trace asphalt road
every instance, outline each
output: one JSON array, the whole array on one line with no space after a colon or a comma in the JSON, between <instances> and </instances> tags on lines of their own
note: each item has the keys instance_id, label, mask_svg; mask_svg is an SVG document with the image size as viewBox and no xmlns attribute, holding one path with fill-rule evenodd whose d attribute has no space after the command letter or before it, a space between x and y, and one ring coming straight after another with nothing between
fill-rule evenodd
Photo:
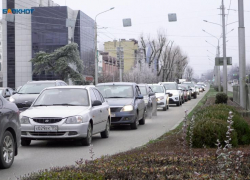
<instances>
[{"instance_id":1,"label":"asphalt road","mask_svg":"<svg viewBox=\"0 0 250 180\"><path fill-rule=\"evenodd\" d=\"M172 106L165 112L158 109L157 115L151 119L147 119L145 125L140 125L137 130L132 130L126 126L113 129L111 130L109 139L102 139L99 134L94 136L92 141L93 145L94 158L100 157L103 155L110 155L128 150L145 144L149 141L157 138L166 132L175 127L183 120L185 110L191 111L199 101L205 94L205 92L199 94L198 99L193 99L185 103L181 107ZM10 169L0 170L0 180L16 179L16 177L43 169L55 166L74 165L75 161L81 158L86 159L91 159L91 154L89 153L90 147L83 147L73 142L38 141L33 141L29 147L20 147L18 156L15 157L15 161Z\"/></svg>"}]
</instances>

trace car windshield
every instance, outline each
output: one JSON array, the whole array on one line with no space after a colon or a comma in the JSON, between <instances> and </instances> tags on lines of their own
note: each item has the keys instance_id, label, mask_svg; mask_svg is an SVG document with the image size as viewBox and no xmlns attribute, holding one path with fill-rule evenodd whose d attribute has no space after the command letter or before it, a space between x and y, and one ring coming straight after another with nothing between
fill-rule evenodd
<instances>
[{"instance_id":1,"label":"car windshield","mask_svg":"<svg viewBox=\"0 0 250 180\"><path fill-rule=\"evenodd\" d=\"M177 86L180 88L184 90L185 90L187 89L183 86Z\"/></svg>"},{"instance_id":2,"label":"car windshield","mask_svg":"<svg viewBox=\"0 0 250 180\"><path fill-rule=\"evenodd\" d=\"M177 90L176 84L164 84L165 89L170 90Z\"/></svg>"},{"instance_id":3,"label":"car windshield","mask_svg":"<svg viewBox=\"0 0 250 180\"><path fill-rule=\"evenodd\" d=\"M153 92L158 93L164 93L164 88L161 86L151 86L151 87L153 91Z\"/></svg>"},{"instance_id":4,"label":"car windshield","mask_svg":"<svg viewBox=\"0 0 250 180\"><path fill-rule=\"evenodd\" d=\"M182 84L186 84L190 86L190 87L194 87L194 84L192 83L185 82Z\"/></svg>"},{"instance_id":5,"label":"car windshield","mask_svg":"<svg viewBox=\"0 0 250 180\"><path fill-rule=\"evenodd\" d=\"M146 94L147 96L147 91L145 86L139 86L140 92L141 90L141 95L145 96Z\"/></svg>"},{"instance_id":6,"label":"car windshield","mask_svg":"<svg viewBox=\"0 0 250 180\"><path fill-rule=\"evenodd\" d=\"M26 84L23 86L22 87L18 92L18 94L38 94L44 89L48 87L51 87L55 86L55 83L30 83Z\"/></svg>"},{"instance_id":7,"label":"car windshield","mask_svg":"<svg viewBox=\"0 0 250 180\"><path fill-rule=\"evenodd\" d=\"M132 98L134 97L133 86L129 85L101 85L103 86L98 86L96 87L102 94L105 98Z\"/></svg>"},{"instance_id":8,"label":"car windshield","mask_svg":"<svg viewBox=\"0 0 250 180\"><path fill-rule=\"evenodd\" d=\"M66 88L64 89L61 88L57 89L48 89L42 92L42 93L38 98L34 104L33 106L89 106L89 102L88 93L86 89L74 89Z\"/></svg>"}]
</instances>

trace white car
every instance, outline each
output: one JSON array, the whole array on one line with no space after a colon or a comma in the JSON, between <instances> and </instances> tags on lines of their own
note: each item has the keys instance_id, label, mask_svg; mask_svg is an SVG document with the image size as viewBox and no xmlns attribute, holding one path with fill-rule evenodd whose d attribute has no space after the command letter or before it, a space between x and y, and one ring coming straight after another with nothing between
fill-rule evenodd
<instances>
[{"instance_id":1,"label":"white car","mask_svg":"<svg viewBox=\"0 0 250 180\"><path fill-rule=\"evenodd\" d=\"M171 93L172 95L173 96L169 97L169 103L172 104L176 104L178 106L182 105L181 90L179 90L178 85L176 82L159 82L160 85L163 85L167 93Z\"/></svg>"},{"instance_id":2,"label":"white car","mask_svg":"<svg viewBox=\"0 0 250 180\"><path fill-rule=\"evenodd\" d=\"M157 108L162 108L164 112L165 111L168 109L169 109L169 96L173 95L170 93L166 93L166 91L163 85L155 84L151 84L149 85L155 94L157 101Z\"/></svg>"},{"instance_id":3,"label":"white car","mask_svg":"<svg viewBox=\"0 0 250 180\"><path fill-rule=\"evenodd\" d=\"M24 146L29 146L32 140L68 139L76 139L83 145L90 145L92 141L92 135L95 134L100 133L102 138L109 138L109 133L111 120L110 117L110 107L99 91L95 88L91 86L60 86L56 87L45 88L33 103L29 109L21 113L20 117L21 127L21 144Z\"/></svg>"}]
</instances>

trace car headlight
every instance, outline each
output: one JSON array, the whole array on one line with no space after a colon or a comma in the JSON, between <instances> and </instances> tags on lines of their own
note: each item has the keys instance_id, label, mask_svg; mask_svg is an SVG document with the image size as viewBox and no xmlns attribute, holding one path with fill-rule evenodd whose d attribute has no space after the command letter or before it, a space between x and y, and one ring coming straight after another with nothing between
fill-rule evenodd
<instances>
[{"instance_id":1,"label":"car headlight","mask_svg":"<svg viewBox=\"0 0 250 180\"><path fill-rule=\"evenodd\" d=\"M128 105L124 106L121 110L121 112L133 111L133 106L131 105Z\"/></svg>"},{"instance_id":2,"label":"car headlight","mask_svg":"<svg viewBox=\"0 0 250 180\"><path fill-rule=\"evenodd\" d=\"M161 96L157 98L157 101L160 101L164 99L164 96Z\"/></svg>"},{"instance_id":3,"label":"car headlight","mask_svg":"<svg viewBox=\"0 0 250 180\"><path fill-rule=\"evenodd\" d=\"M23 124L30 124L30 121L28 117L24 116L20 116L20 123Z\"/></svg>"},{"instance_id":4,"label":"car headlight","mask_svg":"<svg viewBox=\"0 0 250 180\"><path fill-rule=\"evenodd\" d=\"M11 96L9 99L9 101L14 103L15 101L15 99Z\"/></svg>"},{"instance_id":5,"label":"car headlight","mask_svg":"<svg viewBox=\"0 0 250 180\"><path fill-rule=\"evenodd\" d=\"M65 122L67 124L78 124L83 123L83 117L81 116L70 116L72 117L68 117Z\"/></svg>"}]
</instances>

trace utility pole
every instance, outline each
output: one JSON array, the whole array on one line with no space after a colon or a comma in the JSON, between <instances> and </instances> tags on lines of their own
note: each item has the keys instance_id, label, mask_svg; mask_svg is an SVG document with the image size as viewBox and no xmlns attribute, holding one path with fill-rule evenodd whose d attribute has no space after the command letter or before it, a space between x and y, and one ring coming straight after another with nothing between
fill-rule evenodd
<instances>
[{"instance_id":1,"label":"utility pole","mask_svg":"<svg viewBox=\"0 0 250 180\"><path fill-rule=\"evenodd\" d=\"M238 0L238 10L239 26L238 30L239 48L239 75L240 93L240 105L244 108L246 109L246 63L245 44L245 36L244 17L244 7L243 0Z\"/></svg>"},{"instance_id":2,"label":"utility pole","mask_svg":"<svg viewBox=\"0 0 250 180\"><path fill-rule=\"evenodd\" d=\"M95 19L95 53L94 51L95 55L94 58L95 56L95 85L99 84L98 83L98 66L97 51L97 24Z\"/></svg>"},{"instance_id":3,"label":"utility pole","mask_svg":"<svg viewBox=\"0 0 250 180\"><path fill-rule=\"evenodd\" d=\"M217 68L217 77L218 89L220 93L221 91L221 83L220 70L220 66L215 67ZM218 40L217 53L217 57L220 57L220 51L219 38Z\"/></svg>"},{"instance_id":4,"label":"utility pole","mask_svg":"<svg viewBox=\"0 0 250 180\"><path fill-rule=\"evenodd\" d=\"M122 70L121 57L121 41L119 38L119 70L120 78L120 82L122 82Z\"/></svg>"},{"instance_id":5,"label":"utility pole","mask_svg":"<svg viewBox=\"0 0 250 180\"><path fill-rule=\"evenodd\" d=\"M222 0L222 7L221 5L222 11L222 25L223 41L223 91L226 95L227 93L227 65L226 50L226 35L225 28L226 30L225 25L225 13L224 0Z\"/></svg>"}]
</instances>

